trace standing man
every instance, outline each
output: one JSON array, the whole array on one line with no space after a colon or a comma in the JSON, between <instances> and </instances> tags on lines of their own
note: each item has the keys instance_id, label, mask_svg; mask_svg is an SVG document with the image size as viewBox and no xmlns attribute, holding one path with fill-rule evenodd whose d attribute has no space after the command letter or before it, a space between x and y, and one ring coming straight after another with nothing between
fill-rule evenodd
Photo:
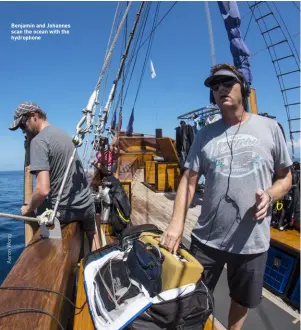
<instances>
[{"instance_id":1,"label":"standing man","mask_svg":"<svg viewBox=\"0 0 301 330\"><path fill-rule=\"evenodd\" d=\"M46 208L53 209L70 159L74 150L74 146L71 139L66 133L47 122L46 114L37 104L30 102L24 102L17 107L14 116L14 121L8 129L13 130L21 128L23 132L32 138L30 145L30 167L31 173L36 175L36 185L30 203L21 208L22 215L26 216L37 210L40 215ZM82 164L77 153L71 166L62 195L58 211L60 215L59 219L61 223L67 223L75 221L79 221L88 238L90 249L93 251L99 247L99 240L96 227L94 202L90 192Z\"/></svg>"},{"instance_id":2,"label":"standing man","mask_svg":"<svg viewBox=\"0 0 301 330\"><path fill-rule=\"evenodd\" d=\"M186 170L179 185L170 224L161 237L161 244L173 253L177 250L183 234L185 217L193 196L200 175L204 174L206 179L204 197L201 214L192 232L191 250L204 267L208 287L213 291L223 270L224 264L227 263L228 282L231 300L228 322L228 330L241 330L249 309L257 306L261 300L263 279L270 239L271 206L275 200L281 199L290 189L292 181L290 167L292 163L281 130L274 120L246 112L246 107L249 88L242 74L233 66L226 64L220 64L213 67L210 75L205 81L205 85L211 89L215 101L221 110L222 118L199 131L190 150L185 166Z\"/></svg>"}]
</instances>

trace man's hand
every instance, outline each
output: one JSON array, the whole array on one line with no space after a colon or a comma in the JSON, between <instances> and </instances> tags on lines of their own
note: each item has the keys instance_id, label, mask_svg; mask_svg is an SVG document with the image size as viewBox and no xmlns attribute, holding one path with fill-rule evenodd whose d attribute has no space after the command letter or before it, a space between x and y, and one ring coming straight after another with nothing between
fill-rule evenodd
<instances>
[{"instance_id":1,"label":"man's hand","mask_svg":"<svg viewBox=\"0 0 301 330\"><path fill-rule=\"evenodd\" d=\"M26 216L30 214L31 213L29 209L28 205L23 205L25 206L22 206L21 210L21 214L24 216Z\"/></svg>"},{"instance_id":2,"label":"man's hand","mask_svg":"<svg viewBox=\"0 0 301 330\"><path fill-rule=\"evenodd\" d=\"M160 245L169 251L170 252L175 254L178 249L180 244L184 229L184 224L181 224L174 221L171 221L169 225L162 235L160 241Z\"/></svg>"},{"instance_id":3,"label":"man's hand","mask_svg":"<svg viewBox=\"0 0 301 330\"><path fill-rule=\"evenodd\" d=\"M256 202L255 207L256 205L256 211L255 215L253 219L258 221L259 220L263 220L267 214L268 209L270 205L270 198L268 194L263 190L262 189L258 189L258 190L256 193Z\"/></svg>"}]
</instances>

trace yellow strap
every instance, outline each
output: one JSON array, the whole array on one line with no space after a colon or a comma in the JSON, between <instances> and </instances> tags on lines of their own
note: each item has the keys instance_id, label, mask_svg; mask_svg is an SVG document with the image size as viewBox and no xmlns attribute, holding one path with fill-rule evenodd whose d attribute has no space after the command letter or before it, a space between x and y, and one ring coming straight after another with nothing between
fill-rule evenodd
<instances>
[{"instance_id":1,"label":"yellow strap","mask_svg":"<svg viewBox=\"0 0 301 330\"><path fill-rule=\"evenodd\" d=\"M277 211L281 211L283 208L283 203L278 201L277 201L276 205L276 209Z\"/></svg>"},{"instance_id":2,"label":"yellow strap","mask_svg":"<svg viewBox=\"0 0 301 330\"><path fill-rule=\"evenodd\" d=\"M120 209L116 207L118 215L120 216L120 219L121 217L123 221L128 222L130 221L130 217L129 219L124 218L124 217L119 210Z\"/></svg>"}]
</instances>

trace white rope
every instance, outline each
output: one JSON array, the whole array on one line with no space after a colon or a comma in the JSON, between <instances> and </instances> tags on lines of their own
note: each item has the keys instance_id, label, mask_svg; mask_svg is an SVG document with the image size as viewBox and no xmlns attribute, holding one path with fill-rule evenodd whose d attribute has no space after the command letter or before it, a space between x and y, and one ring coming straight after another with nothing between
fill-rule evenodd
<instances>
[{"instance_id":1,"label":"white rope","mask_svg":"<svg viewBox=\"0 0 301 330\"><path fill-rule=\"evenodd\" d=\"M39 222L39 220L37 218L25 216L16 215L12 214L4 213L0 213L0 218L5 218L19 220L31 222Z\"/></svg>"},{"instance_id":2,"label":"white rope","mask_svg":"<svg viewBox=\"0 0 301 330\"><path fill-rule=\"evenodd\" d=\"M113 41L109 51L107 55L100 74L99 77L98 81L96 85L95 90L98 90L100 86L103 76L106 70L108 64L111 58L117 41L124 23L131 5L132 1L130 1L127 6L124 14L117 30Z\"/></svg>"},{"instance_id":3,"label":"white rope","mask_svg":"<svg viewBox=\"0 0 301 330\"><path fill-rule=\"evenodd\" d=\"M52 219L53 218L54 211L50 209L46 209L43 213L35 218L36 217L32 217L17 215L5 213L0 213L0 218L5 218L19 220L23 221L34 222L39 223L39 225L45 224L46 225L51 225L54 223ZM59 214L57 211L57 215L59 216Z\"/></svg>"},{"instance_id":4,"label":"white rope","mask_svg":"<svg viewBox=\"0 0 301 330\"><path fill-rule=\"evenodd\" d=\"M76 146L73 151L72 155L70 159L61 185L60 188L56 201L56 202L53 213L52 213L51 217L51 221L53 222L56 215L61 198L63 192L67 179L68 176L70 171L71 166L75 157L76 152L77 148Z\"/></svg>"},{"instance_id":5,"label":"white rope","mask_svg":"<svg viewBox=\"0 0 301 330\"><path fill-rule=\"evenodd\" d=\"M111 29L109 38L106 50L105 56L104 60L105 59L108 53L109 47L111 40L111 36L112 38L113 31L115 24L116 19L118 10L119 8L120 2L118 2L115 12L113 21Z\"/></svg>"},{"instance_id":6,"label":"white rope","mask_svg":"<svg viewBox=\"0 0 301 330\"><path fill-rule=\"evenodd\" d=\"M93 103L92 99L93 99L95 91L97 94L97 100L94 101L94 103L92 115L86 129L81 129L81 127L84 123L89 117L89 105L84 112L87 112L80 121L77 126L77 134L74 138L75 143L80 144L82 143L83 134L87 133L94 125L94 121L96 109L96 105L98 105L98 93L102 79L103 79L104 74L111 63L113 53L117 41L131 5L130 1L127 6L124 14L115 34L113 41L109 49L108 49L114 28L118 10L119 4L116 9L109 39L106 51L104 63L97 83L95 89L90 98L90 102L88 103ZM88 160L87 169L90 167L90 163L92 158L93 150L93 146ZM99 120L95 127L96 132L99 124ZM108 73L105 80L107 84ZM79 137L78 134L82 134L82 137ZM83 153L86 155L86 152ZM106 90L106 84L105 87ZM96 95L95 98L96 100Z\"/></svg>"}]
</instances>

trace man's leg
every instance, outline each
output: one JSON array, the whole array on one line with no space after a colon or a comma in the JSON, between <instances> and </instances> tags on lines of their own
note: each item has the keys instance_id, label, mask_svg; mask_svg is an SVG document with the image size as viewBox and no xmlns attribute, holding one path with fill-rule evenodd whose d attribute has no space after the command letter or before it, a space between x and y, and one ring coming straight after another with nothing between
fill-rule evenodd
<instances>
[{"instance_id":1,"label":"man's leg","mask_svg":"<svg viewBox=\"0 0 301 330\"><path fill-rule=\"evenodd\" d=\"M262 298L262 292L264 272L267 258L267 252L264 253L255 255L247 255L229 254L229 259L227 265L228 282L230 291L231 303L228 320L228 330L241 330L248 313L248 309L257 307L260 303Z\"/></svg>"},{"instance_id":2,"label":"man's leg","mask_svg":"<svg viewBox=\"0 0 301 330\"><path fill-rule=\"evenodd\" d=\"M195 258L201 263L204 268L204 272L205 282L211 292L213 292L223 270L225 262L224 256L224 252L218 250L207 246L199 242L192 236L191 247L190 249Z\"/></svg>"},{"instance_id":3,"label":"man's leg","mask_svg":"<svg viewBox=\"0 0 301 330\"><path fill-rule=\"evenodd\" d=\"M100 248L100 238L98 234L98 231L100 227L96 220L96 215L95 206L93 202L85 211L83 217L82 225L83 229L86 233L87 238L89 243L89 248L91 252L92 252Z\"/></svg>"},{"instance_id":4,"label":"man's leg","mask_svg":"<svg viewBox=\"0 0 301 330\"><path fill-rule=\"evenodd\" d=\"M86 234L89 244L89 248L91 252L92 252L100 248L100 241L99 237L98 232L94 231L87 231Z\"/></svg>"},{"instance_id":5,"label":"man's leg","mask_svg":"<svg viewBox=\"0 0 301 330\"><path fill-rule=\"evenodd\" d=\"M228 330L240 330L242 327L247 316L248 312L248 308L242 306L237 303L232 299L231 300L231 304L228 319Z\"/></svg>"}]
</instances>

